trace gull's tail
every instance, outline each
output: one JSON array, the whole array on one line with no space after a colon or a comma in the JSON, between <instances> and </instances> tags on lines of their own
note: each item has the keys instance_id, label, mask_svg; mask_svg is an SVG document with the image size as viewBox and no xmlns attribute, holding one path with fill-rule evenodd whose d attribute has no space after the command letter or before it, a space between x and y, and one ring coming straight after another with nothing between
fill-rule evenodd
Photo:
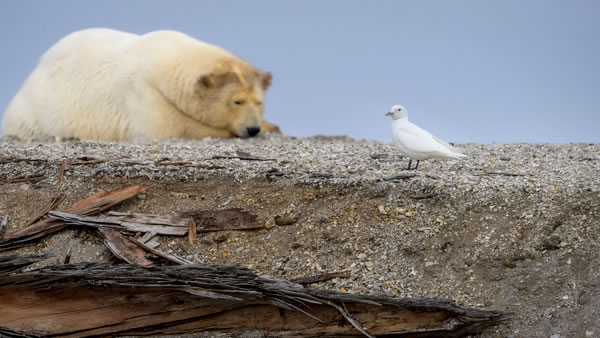
<instances>
[{"instance_id":1,"label":"gull's tail","mask_svg":"<svg viewBox=\"0 0 600 338\"><path fill-rule=\"evenodd\" d=\"M446 142L434 136L433 135L433 139L451 151L450 157L459 158L466 158L470 157L464 154L460 152L462 151L458 149Z\"/></svg>"}]
</instances>

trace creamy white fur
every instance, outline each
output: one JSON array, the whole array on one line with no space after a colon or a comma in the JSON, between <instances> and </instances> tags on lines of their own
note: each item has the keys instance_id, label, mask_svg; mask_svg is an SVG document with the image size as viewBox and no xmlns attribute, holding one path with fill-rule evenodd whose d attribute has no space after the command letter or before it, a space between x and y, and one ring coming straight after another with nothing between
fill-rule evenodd
<instances>
[{"instance_id":1,"label":"creamy white fur","mask_svg":"<svg viewBox=\"0 0 600 338\"><path fill-rule=\"evenodd\" d=\"M122 140L176 137L198 138L207 136L220 137L244 136L245 128L262 124L264 91L268 85L260 86L260 72L254 70L258 77L244 77L252 67L222 48L196 40L182 33L171 31L160 31L139 35L101 28L75 32L63 38L43 55L37 68L32 72L5 111L3 122L4 135L14 135L25 139L45 135L102 140ZM233 113L230 102L242 86L225 85L204 96L198 94L198 84L201 77L214 72L225 60L228 70L241 76L246 96L250 95L253 101L241 112Z\"/></svg>"}]
</instances>

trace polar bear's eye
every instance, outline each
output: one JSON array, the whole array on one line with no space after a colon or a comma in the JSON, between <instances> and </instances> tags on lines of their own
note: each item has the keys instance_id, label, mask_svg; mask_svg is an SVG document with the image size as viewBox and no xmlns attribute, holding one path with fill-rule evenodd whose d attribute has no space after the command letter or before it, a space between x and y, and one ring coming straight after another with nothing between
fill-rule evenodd
<instances>
[{"instance_id":1,"label":"polar bear's eye","mask_svg":"<svg viewBox=\"0 0 600 338\"><path fill-rule=\"evenodd\" d=\"M233 103L236 105L242 105L244 102L240 100L235 100Z\"/></svg>"}]
</instances>

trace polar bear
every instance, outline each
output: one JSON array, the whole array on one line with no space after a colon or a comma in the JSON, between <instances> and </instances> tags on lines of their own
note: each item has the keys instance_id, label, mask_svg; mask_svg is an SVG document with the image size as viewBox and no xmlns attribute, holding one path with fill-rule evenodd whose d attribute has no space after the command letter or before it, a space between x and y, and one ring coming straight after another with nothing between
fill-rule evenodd
<instances>
[{"instance_id":1,"label":"polar bear","mask_svg":"<svg viewBox=\"0 0 600 338\"><path fill-rule=\"evenodd\" d=\"M59 41L43 55L37 68L32 72L5 111L3 121L3 133L25 139L43 136L70 137L91 140L125 141L139 139L188 138L216 137L221 138L254 136L260 132L276 131L277 127L263 120L264 95L272 80L271 74L257 70L241 59L220 47L200 41L177 31L154 31L143 36L104 28L93 28L72 33Z\"/></svg>"}]
</instances>

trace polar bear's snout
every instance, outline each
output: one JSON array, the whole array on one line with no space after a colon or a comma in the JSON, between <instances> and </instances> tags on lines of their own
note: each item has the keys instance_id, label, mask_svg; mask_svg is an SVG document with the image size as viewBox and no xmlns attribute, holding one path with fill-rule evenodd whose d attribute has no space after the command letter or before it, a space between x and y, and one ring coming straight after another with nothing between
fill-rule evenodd
<instances>
[{"instance_id":1,"label":"polar bear's snout","mask_svg":"<svg viewBox=\"0 0 600 338\"><path fill-rule=\"evenodd\" d=\"M259 134L261 130L260 125L260 121L256 119L246 117L248 118L241 120L238 124L236 128L234 128L234 133L239 137L245 138L249 137L253 137Z\"/></svg>"},{"instance_id":2,"label":"polar bear's snout","mask_svg":"<svg viewBox=\"0 0 600 338\"><path fill-rule=\"evenodd\" d=\"M248 127L247 130L248 136L252 137L257 135L260 131L260 127L256 126L257 127L252 126L254 127Z\"/></svg>"}]
</instances>

